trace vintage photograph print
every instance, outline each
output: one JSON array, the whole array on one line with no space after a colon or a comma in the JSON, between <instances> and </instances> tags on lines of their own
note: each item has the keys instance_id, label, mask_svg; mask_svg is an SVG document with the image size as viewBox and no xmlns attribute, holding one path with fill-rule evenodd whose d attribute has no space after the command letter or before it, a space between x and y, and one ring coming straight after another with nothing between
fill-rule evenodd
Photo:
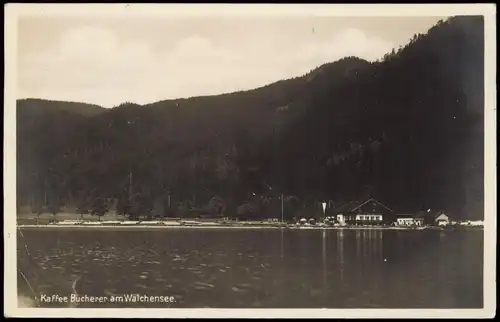
<instances>
[{"instance_id":1,"label":"vintage photograph print","mask_svg":"<svg viewBox=\"0 0 500 322\"><path fill-rule=\"evenodd\" d=\"M4 110L5 284L8 316L78 316L141 317L280 316L311 317L390 316L394 317L441 316L493 316L495 311L496 177L495 6L489 5L184 5L9 4L5 16L6 79Z\"/></svg>"}]
</instances>

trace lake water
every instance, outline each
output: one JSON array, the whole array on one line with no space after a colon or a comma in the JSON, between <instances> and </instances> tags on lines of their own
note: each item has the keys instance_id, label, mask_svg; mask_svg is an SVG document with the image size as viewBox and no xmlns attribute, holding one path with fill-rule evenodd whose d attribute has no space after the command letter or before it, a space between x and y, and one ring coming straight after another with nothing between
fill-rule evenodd
<instances>
[{"instance_id":1,"label":"lake water","mask_svg":"<svg viewBox=\"0 0 500 322\"><path fill-rule=\"evenodd\" d=\"M106 303L42 303L44 307L77 307L236 308L483 308L483 231L461 231L317 230L294 230L290 231L241 229L109 229L54 228L40 229L22 228L22 235L18 233L18 266L37 294L69 296L75 291L78 295L101 296L108 298ZM125 294L174 297L175 303L132 302L110 303L111 296ZM33 293L22 278L18 276L19 297L31 297Z\"/></svg>"}]
</instances>

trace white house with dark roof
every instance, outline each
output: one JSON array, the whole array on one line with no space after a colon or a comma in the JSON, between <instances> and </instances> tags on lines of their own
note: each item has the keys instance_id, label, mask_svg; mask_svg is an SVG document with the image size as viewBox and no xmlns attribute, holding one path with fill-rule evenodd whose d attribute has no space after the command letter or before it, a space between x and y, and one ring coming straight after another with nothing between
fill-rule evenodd
<instances>
[{"instance_id":1,"label":"white house with dark roof","mask_svg":"<svg viewBox=\"0 0 500 322\"><path fill-rule=\"evenodd\" d=\"M389 208L373 198L369 199L364 201L352 201L343 205L335 210L335 216L337 220L341 225L348 224L360 224L373 225L382 224L385 216L394 212Z\"/></svg>"},{"instance_id":2,"label":"white house with dark roof","mask_svg":"<svg viewBox=\"0 0 500 322\"><path fill-rule=\"evenodd\" d=\"M434 221L436 225L441 226L447 226L449 223L449 217L443 213L439 213L435 218Z\"/></svg>"}]
</instances>

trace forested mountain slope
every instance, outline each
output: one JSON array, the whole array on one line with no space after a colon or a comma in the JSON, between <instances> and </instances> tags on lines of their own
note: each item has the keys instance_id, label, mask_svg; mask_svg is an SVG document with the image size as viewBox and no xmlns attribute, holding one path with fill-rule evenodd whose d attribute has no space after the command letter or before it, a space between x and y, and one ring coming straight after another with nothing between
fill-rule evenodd
<instances>
[{"instance_id":1,"label":"forested mountain slope","mask_svg":"<svg viewBox=\"0 0 500 322\"><path fill-rule=\"evenodd\" d=\"M435 26L425 35L416 35L407 46L386 55L382 61L373 63L351 57L324 65L303 76L278 82L253 90L220 95L163 101L143 106L127 103L108 110L89 105L38 100L19 100L17 112L18 201L20 205L32 203L82 204L100 198L129 199L130 173L134 195L148 208L156 201L164 201L169 192L175 202L187 201L198 206L204 205L212 196L219 195L229 204L236 206L256 196L295 195L302 203L328 199L340 202L360 198L369 193L385 203L403 211L418 210L423 207L434 207L468 218L482 217L483 190L484 30L482 17L454 17Z\"/></svg>"}]
</instances>

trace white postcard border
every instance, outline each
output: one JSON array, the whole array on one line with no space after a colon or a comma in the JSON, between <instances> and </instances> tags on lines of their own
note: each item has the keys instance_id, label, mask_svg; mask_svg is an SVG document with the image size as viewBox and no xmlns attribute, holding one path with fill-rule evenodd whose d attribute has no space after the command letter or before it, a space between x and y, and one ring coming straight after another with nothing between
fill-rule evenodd
<instances>
[{"instance_id":1,"label":"white postcard border","mask_svg":"<svg viewBox=\"0 0 500 322\"><path fill-rule=\"evenodd\" d=\"M5 9L5 29L4 142L4 282L4 317L135 317L170 318L216 317L321 318L343 317L356 318L375 318L379 317L396 318L463 318L494 317L496 309L496 140L496 9L495 4L358 4L350 5L316 4L312 5L302 4L287 5L265 4L243 5L235 4L59 4L6 4ZM119 15L205 16L209 15L266 16L427 16L484 15L485 29L485 178L484 259L484 309L478 309L320 309L87 309L56 309L18 308L17 300L16 247L16 219L11 213L15 212L16 174L16 118L15 114L16 88L17 81L16 76L17 18L22 15L76 15L80 16Z\"/></svg>"}]
</instances>

